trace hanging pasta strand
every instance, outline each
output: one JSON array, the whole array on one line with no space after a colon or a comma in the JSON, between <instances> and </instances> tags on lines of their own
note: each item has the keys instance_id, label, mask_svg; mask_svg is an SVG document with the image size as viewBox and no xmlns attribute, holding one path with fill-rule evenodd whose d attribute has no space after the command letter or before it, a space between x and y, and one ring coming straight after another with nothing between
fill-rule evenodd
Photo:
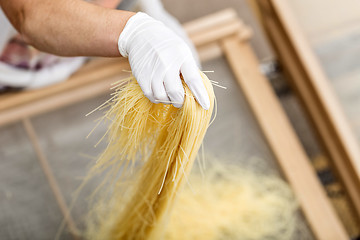
<instances>
[{"instance_id":1,"label":"hanging pasta strand","mask_svg":"<svg viewBox=\"0 0 360 240\"><path fill-rule=\"evenodd\" d=\"M166 223L178 191L186 180L202 142L210 121L214 104L214 94L212 85L204 73L200 73L210 98L211 107L206 111L197 103L188 87L184 83L185 95L183 107L179 109L171 105L151 103L143 94L135 79L131 77L128 84L119 86L115 91L114 100L106 103L109 108L103 119L111 121L107 134L108 145L91 170L87 179L99 174L104 174L104 180L95 192L88 223L87 239L129 239L133 240L142 239L161 239L164 235Z\"/></svg>"}]
</instances>

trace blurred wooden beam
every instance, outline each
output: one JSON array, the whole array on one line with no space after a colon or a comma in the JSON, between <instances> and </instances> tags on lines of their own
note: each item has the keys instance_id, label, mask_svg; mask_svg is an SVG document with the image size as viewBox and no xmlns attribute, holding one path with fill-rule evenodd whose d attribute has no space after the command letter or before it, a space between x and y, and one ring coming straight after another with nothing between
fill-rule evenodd
<instances>
[{"instance_id":1,"label":"blurred wooden beam","mask_svg":"<svg viewBox=\"0 0 360 240\"><path fill-rule=\"evenodd\" d=\"M49 96L26 103L20 105L15 107L10 108L0 112L0 126L3 125L22 120L24 118L28 118L63 107L82 101L93 98L97 96L105 93L110 92L110 87L113 82L119 80L119 76L109 78L103 81L99 81L92 84L87 84L81 87L62 92Z\"/></svg>"},{"instance_id":2,"label":"blurred wooden beam","mask_svg":"<svg viewBox=\"0 0 360 240\"><path fill-rule=\"evenodd\" d=\"M294 17L290 8L285 1L277 0L257 0L263 16L263 24L283 66L284 70L305 108L313 124L324 149L329 157L334 167L350 198L358 219L360 218L360 151L359 144L352 132L336 96L331 87L330 83L317 60Z\"/></svg>"},{"instance_id":3,"label":"blurred wooden beam","mask_svg":"<svg viewBox=\"0 0 360 240\"><path fill-rule=\"evenodd\" d=\"M191 21L184 24L183 25L184 28L187 33L187 34L192 35L197 34L200 32L207 31L207 30L217 26L226 25L230 22L234 21L235 20L239 20L239 19L235 10L231 8L229 8L220 11Z\"/></svg>"}]
</instances>

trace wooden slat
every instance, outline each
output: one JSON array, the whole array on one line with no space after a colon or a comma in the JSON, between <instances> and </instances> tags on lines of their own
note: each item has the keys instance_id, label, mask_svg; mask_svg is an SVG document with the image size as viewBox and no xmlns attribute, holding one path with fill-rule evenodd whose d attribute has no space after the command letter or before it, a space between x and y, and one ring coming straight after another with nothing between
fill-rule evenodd
<instances>
[{"instance_id":1,"label":"wooden slat","mask_svg":"<svg viewBox=\"0 0 360 240\"><path fill-rule=\"evenodd\" d=\"M115 64L124 64L124 70L130 70L130 66L128 64L126 59L124 58L108 58L98 57L95 57L91 58L79 69L72 75L72 77L74 76L81 75L87 73L89 73L89 71L95 71L99 68L105 67L105 68Z\"/></svg>"},{"instance_id":2,"label":"wooden slat","mask_svg":"<svg viewBox=\"0 0 360 240\"><path fill-rule=\"evenodd\" d=\"M344 228L337 217L316 175L306 154L270 84L261 74L258 67L259 64L253 52L248 44L239 41L238 37L234 37L223 40L223 49L233 72L268 142L284 174L291 185L299 201L304 214L316 238L322 240L345 240L349 239Z\"/></svg>"},{"instance_id":3,"label":"wooden slat","mask_svg":"<svg viewBox=\"0 0 360 240\"><path fill-rule=\"evenodd\" d=\"M330 84L300 29L294 18L292 17L291 12L285 1L272 0L260 1L259 2L262 8L264 20L264 24L287 74L306 109L314 125L323 146L332 162L339 177L348 193L358 218L360 218L360 152L359 145L351 130L343 112Z\"/></svg>"},{"instance_id":4,"label":"wooden slat","mask_svg":"<svg viewBox=\"0 0 360 240\"><path fill-rule=\"evenodd\" d=\"M223 52L219 44L220 43L212 43L207 45L199 47L198 50L199 57L202 63L219 57L223 55Z\"/></svg>"},{"instance_id":5,"label":"wooden slat","mask_svg":"<svg viewBox=\"0 0 360 240\"><path fill-rule=\"evenodd\" d=\"M79 232L73 219L70 213L70 211L66 203L63 195L47 159L44 153L41 148L34 128L31 123L31 121L26 117L23 121L23 125L38 158L38 160L48 182L55 198L58 205L63 215L65 221L69 228L70 232L72 235L73 239L79 239L78 234Z\"/></svg>"},{"instance_id":6,"label":"wooden slat","mask_svg":"<svg viewBox=\"0 0 360 240\"><path fill-rule=\"evenodd\" d=\"M92 84L85 85L79 88L72 89L68 91L58 93L54 95L46 97L46 99L39 99L22 105L18 107L14 107L0 112L0 126L4 125L37 115L43 113L78 102L88 99L92 98L105 93L110 92L110 84L124 77L125 76L115 76L117 77L109 78L103 81L96 82Z\"/></svg>"},{"instance_id":7,"label":"wooden slat","mask_svg":"<svg viewBox=\"0 0 360 240\"><path fill-rule=\"evenodd\" d=\"M200 32L206 31L216 26L223 25L225 25L234 20L239 19L235 10L231 8L228 8L212 14L194 20L184 24L183 25L184 28L189 35L197 34Z\"/></svg>"},{"instance_id":8,"label":"wooden slat","mask_svg":"<svg viewBox=\"0 0 360 240\"><path fill-rule=\"evenodd\" d=\"M212 28L206 31L202 32L198 34L190 35L190 39L191 39L195 46L199 46L213 42L218 41L223 38L229 36L229 35L238 34L240 29L244 26L242 22L238 19L236 19L227 24L215 27Z\"/></svg>"},{"instance_id":9,"label":"wooden slat","mask_svg":"<svg viewBox=\"0 0 360 240\"><path fill-rule=\"evenodd\" d=\"M80 87L108 78L121 74L122 74L124 69L130 69L128 62L124 59L119 58L116 62L112 62L111 64L106 64L105 66L95 67L90 68L86 71L82 70L82 74L75 74L66 81L47 87L35 90L30 90L18 93L13 93L8 95L0 96L0 111L14 107L22 104L26 104L32 101L54 95L58 93L68 91ZM84 68L88 68L86 64Z\"/></svg>"}]
</instances>

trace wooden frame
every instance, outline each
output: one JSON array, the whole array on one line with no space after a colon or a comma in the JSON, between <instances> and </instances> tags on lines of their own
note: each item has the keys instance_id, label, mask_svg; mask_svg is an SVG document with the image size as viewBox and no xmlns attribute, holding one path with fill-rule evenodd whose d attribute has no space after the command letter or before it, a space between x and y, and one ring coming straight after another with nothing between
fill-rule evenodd
<instances>
[{"instance_id":1,"label":"wooden frame","mask_svg":"<svg viewBox=\"0 0 360 240\"><path fill-rule=\"evenodd\" d=\"M315 172L288 119L267 79L261 74L258 68L258 62L247 40L251 35L251 30L242 23L233 10L228 9L207 17L185 24L185 28L198 49L202 60L207 60L224 54L227 58L231 68L260 126L265 137L286 177L298 199L302 210L316 238L325 240L334 239L338 240L349 239L341 223L337 217ZM120 78L124 73L122 69L128 69L127 62L123 59L100 59L86 65L66 82L36 91L5 95L0 97L2 104L0 108L0 126L16 121L22 120L29 136L32 141L44 170L56 197L64 215L68 225L72 226L71 218L68 214L67 208L62 201L56 181L48 168L47 161L37 142L36 135L29 119L32 116L104 93L109 91L110 82Z\"/></svg>"},{"instance_id":2,"label":"wooden frame","mask_svg":"<svg viewBox=\"0 0 360 240\"><path fill-rule=\"evenodd\" d=\"M335 94L334 94L329 82L294 17L291 10L286 1L278 0L257 0L257 12L261 12L261 17L263 25L274 47L287 75L308 113L309 117L312 121L324 149L332 163L346 190L353 206L358 219L360 219L360 150L359 145L351 130Z\"/></svg>"},{"instance_id":3,"label":"wooden frame","mask_svg":"<svg viewBox=\"0 0 360 240\"><path fill-rule=\"evenodd\" d=\"M325 240L334 239L347 239L349 238L331 206L324 190L318 180L314 170L300 142L270 84L267 80L260 72L258 68L258 62L249 44L240 41L236 38L228 38L223 40L223 47L231 67L240 86L243 91L258 122L284 174L297 196L305 216L316 238Z\"/></svg>"}]
</instances>

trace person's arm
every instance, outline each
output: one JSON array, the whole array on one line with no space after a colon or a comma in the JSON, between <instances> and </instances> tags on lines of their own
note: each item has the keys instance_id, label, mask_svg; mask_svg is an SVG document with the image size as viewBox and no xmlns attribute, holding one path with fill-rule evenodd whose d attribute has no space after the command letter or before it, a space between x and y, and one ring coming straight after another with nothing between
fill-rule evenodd
<instances>
[{"instance_id":1,"label":"person's arm","mask_svg":"<svg viewBox=\"0 0 360 240\"><path fill-rule=\"evenodd\" d=\"M28 43L42 51L62 56L100 56L109 57L120 56L117 46L118 38L126 23L135 13L126 11L114 10L105 8L79 0L63 0L59 1L49 0L0 0L0 5L10 21Z\"/></svg>"}]
</instances>

